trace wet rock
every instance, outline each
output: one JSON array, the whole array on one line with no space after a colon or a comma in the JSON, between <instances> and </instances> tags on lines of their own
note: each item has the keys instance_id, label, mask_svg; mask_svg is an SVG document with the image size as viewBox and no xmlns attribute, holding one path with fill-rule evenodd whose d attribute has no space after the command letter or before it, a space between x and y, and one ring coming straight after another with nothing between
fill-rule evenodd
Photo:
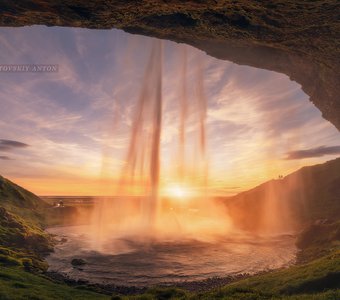
<instances>
[{"instance_id":1,"label":"wet rock","mask_svg":"<svg viewBox=\"0 0 340 300\"><path fill-rule=\"evenodd\" d=\"M79 258L74 258L73 260L72 258L71 264L76 267L79 266L85 265L86 263L87 262L83 259Z\"/></svg>"}]
</instances>

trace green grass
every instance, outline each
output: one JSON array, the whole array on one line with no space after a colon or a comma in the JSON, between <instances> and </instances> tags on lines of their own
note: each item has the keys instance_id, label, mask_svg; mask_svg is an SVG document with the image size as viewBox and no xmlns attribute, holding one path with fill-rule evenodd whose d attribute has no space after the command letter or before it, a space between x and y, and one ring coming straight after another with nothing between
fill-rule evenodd
<instances>
[{"instance_id":1,"label":"green grass","mask_svg":"<svg viewBox=\"0 0 340 300\"><path fill-rule=\"evenodd\" d=\"M304 265L294 266L287 269L274 271L263 275L256 276L236 282L210 292L200 293L192 293L174 288L153 288L141 295L131 296L122 296L118 295L112 296L112 299L137 300L162 299L257 299L326 299L340 299L340 251L334 251L332 254ZM82 287L75 288L60 284L55 283L43 277L31 274L22 270L22 267L13 266L0 268L0 299L110 299L110 297L86 290Z\"/></svg>"},{"instance_id":2,"label":"green grass","mask_svg":"<svg viewBox=\"0 0 340 300\"><path fill-rule=\"evenodd\" d=\"M22 218L29 225L33 227L41 227L45 222L44 212L50 205L44 201L34 194L23 188L17 185L4 177L0 176L0 207L2 207L13 214Z\"/></svg>"},{"instance_id":3,"label":"green grass","mask_svg":"<svg viewBox=\"0 0 340 300\"><path fill-rule=\"evenodd\" d=\"M205 294L202 299L220 298L225 299L299 299L317 297L314 299L332 299L326 297L337 296L333 299L340 299L340 251L338 250L327 256L304 265L294 266L284 270L275 271L262 275L249 278L226 286L217 291Z\"/></svg>"},{"instance_id":4,"label":"green grass","mask_svg":"<svg viewBox=\"0 0 340 300\"><path fill-rule=\"evenodd\" d=\"M41 273L47 266L43 259L43 253L49 250L53 244L49 236L44 233L43 227L46 222L42 214L49 207L44 202L34 195L5 179L0 176L0 300L11 299L110 299L111 297L95 292L84 286L73 287L52 281ZM138 300L147 299L163 300L168 299L248 299L309 299L323 300L340 299L340 256L339 243L340 221L315 224L300 234L298 245L303 249L300 264L289 268L275 271L241 280L209 292L193 293L175 288L152 288L140 295L131 296L113 295L112 299ZM331 194L322 194L324 201L329 201L335 205L337 200L332 198L339 191L337 185L338 179L337 172L340 160L336 160L330 163L315 167L307 172L317 172L312 176L319 179L324 177L325 172L329 175L327 180L321 181L326 192L330 191ZM312 212L318 211L317 217L310 213L311 219L329 217L331 213L327 210L319 210L322 201L317 200L318 205L310 207Z\"/></svg>"},{"instance_id":5,"label":"green grass","mask_svg":"<svg viewBox=\"0 0 340 300\"><path fill-rule=\"evenodd\" d=\"M294 266L287 269L275 271L241 280L210 292L198 293L191 293L172 288L166 289L151 289L142 295L121 297L117 296L112 299L136 300L159 299L200 299L204 300L215 299L231 299L229 300L240 299L248 300L255 299L290 299L323 300L340 299L340 251L334 251L332 254L304 265Z\"/></svg>"},{"instance_id":6,"label":"green grass","mask_svg":"<svg viewBox=\"0 0 340 300\"><path fill-rule=\"evenodd\" d=\"M53 249L53 244L52 240L38 225L34 225L30 222L0 207L0 262L8 264L12 262L17 261L19 265L25 265L27 270L44 270L47 268L47 264L43 260L43 256Z\"/></svg>"},{"instance_id":7,"label":"green grass","mask_svg":"<svg viewBox=\"0 0 340 300\"><path fill-rule=\"evenodd\" d=\"M0 269L0 299L3 300L21 299L30 300L37 299L35 300L52 299L62 300L73 299L79 299L83 300L90 299L110 299L110 296L103 295L87 290L83 287L74 288L63 284L54 283L49 279L26 272L20 268L16 267L2 267Z\"/></svg>"},{"instance_id":8,"label":"green grass","mask_svg":"<svg viewBox=\"0 0 340 300\"><path fill-rule=\"evenodd\" d=\"M15 264L23 266L28 270L33 271L39 271L47 269L47 265L43 260L44 255L53 249L53 242L50 236L44 232L43 228L44 220L44 216L43 212L50 206L35 195L6 179L0 176L0 262L7 266Z\"/></svg>"},{"instance_id":9,"label":"green grass","mask_svg":"<svg viewBox=\"0 0 340 300\"><path fill-rule=\"evenodd\" d=\"M299 263L311 261L316 258L321 257L326 255L333 250L340 249L340 220L332 223L331 222L323 224L313 224L307 227L304 231L299 234L296 244L298 248L303 249L298 254L297 258Z\"/></svg>"},{"instance_id":10,"label":"green grass","mask_svg":"<svg viewBox=\"0 0 340 300\"><path fill-rule=\"evenodd\" d=\"M43 228L47 224L44 213L51 207L38 197L26 190L6 179L0 176L0 300L11 299L103 299L110 299L110 297L91 291L87 291L85 286L71 287L65 284L57 283L42 275L42 271L47 270L47 265L43 259L44 254L52 249L53 243L49 235L44 232Z\"/></svg>"},{"instance_id":11,"label":"green grass","mask_svg":"<svg viewBox=\"0 0 340 300\"><path fill-rule=\"evenodd\" d=\"M176 288L163 288L153 287L155 288L151 288L143 294L134 296L123 296L115 295L110 299L117 300L151 300L155 299L159 300L174 299L190 299L195 296L186 291Z\"/></svg>"}]
</instances>

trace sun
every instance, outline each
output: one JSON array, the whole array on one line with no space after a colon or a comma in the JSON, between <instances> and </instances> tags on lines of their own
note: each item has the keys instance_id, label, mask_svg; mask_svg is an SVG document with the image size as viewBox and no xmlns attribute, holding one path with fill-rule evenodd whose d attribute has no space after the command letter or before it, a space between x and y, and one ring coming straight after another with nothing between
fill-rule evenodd
<instances>
[{"instance_id":1,"label":"sun","mask_svg":"<svg viewBox=\"0 0 340 300\"><path fill-rule=\"evenodd\" d=\"M185 199L189 198L192 194L192 192L190 188L182 185L180 184L174 184L165 188L164 194L172 198L179 199Z\"/></svg>"}]
</instances>

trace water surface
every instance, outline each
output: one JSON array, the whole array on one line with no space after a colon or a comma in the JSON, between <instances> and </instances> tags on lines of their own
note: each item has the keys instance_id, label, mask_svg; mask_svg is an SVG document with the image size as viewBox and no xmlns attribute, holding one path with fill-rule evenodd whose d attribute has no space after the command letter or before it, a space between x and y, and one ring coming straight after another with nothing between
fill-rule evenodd
<instances>
[{"instance_id":1,"label":"water surface","mask_svg":"<svg viewBox=\"0 0 340 300\"><path fill-rule=\"evenodd\" d=\"M225 237L217 237L209 241L202 241L191 239L172 240L168 239L154 240L147 243L139 241L138 237L116 237L109 241L101 252L95 249L88 236L89 227L85 226L69 226L67 227L57 227L48 229L49 233L55 234L61 242L55 247L55 252L48 257L49 271L56 271L71 278L87 280L92 283L111 284L130 286L145 286L157 284L174 283L185 281L196 281L214 277L221 277L246 273L253 274L261 271L288 266L294 262L296 252L294 236L284 235L266 237L256 236L238 232ZM71 262L75 258L85 259L86 264L78 267L73 267Z\"/></svg>"}]
</instances>

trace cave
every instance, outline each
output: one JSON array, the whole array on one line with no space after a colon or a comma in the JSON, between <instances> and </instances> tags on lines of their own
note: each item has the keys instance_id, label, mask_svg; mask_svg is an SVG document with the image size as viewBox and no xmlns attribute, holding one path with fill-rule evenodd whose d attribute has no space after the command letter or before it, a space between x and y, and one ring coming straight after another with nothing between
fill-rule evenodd
<instances>
[{"instance_id":1,"label":"cave","mask_svg":"<svg viewBox=\"0 0 340 300\"><path fill-rule=\"evenodd\" d=\"M85 1L39 1L29 0L17 2L6 0L0 4L1 13L0 25L13 27L37 25L79 27L94 29L106 29L115 28L122 29L130 33L141 34L188 44L198 48L217 58L228 60L241 65L247 65L283 73L301 85L304 92L309 95L311 101L321 111L324 118L340 129L340 99L338 95L338 87L340 83L339 69L340 65L339 55L339 19L338 12L340 8L338 1L265 1L204 1L158 1L152 0L142 1L137 5L132 1L110 1L102 0L91 2Z\"/></svg>"},{"instance_id":2,"label":"cave","mask_svg":"<svg viewBox=\"0 0 340 300\"><path fill-rule=\"evenodd\" d=\"M222 88L248 74L263 87L259 91L271 99L264 108L267 118L278 119L271 109L282 112L280 121L310 143L310 148L293 149L280 135L272 134L274 139L283 141L282 145L268 146L265 139L259 139L248 155L275 156L278 149L276 158L287 164L306 159L339 154L340 105L339 90L340 47L339 2L334 0L324 1L212 1L147 0L141 1L122 0L72 1L30 0L16 2L5 0L0 2L0 27L11 28L13 34L0 28L0 41L7 53L21 52L20 58L31 62L43 52L57 53L58 42L70 51L60 65L41 65L29 72L57 73L59 67L73 75L67 64L74 60L90 62L87 69L80 63L74 68L85 80L73 90L68 85L69 93L59 93L58 78L24 84L23 77L5 88L3 107L8 110L8 118L2 121L2 134L7 134L12 126L17 125L13 107L20 107L18 115L28 114L28 118L17 126L25 128L17 142L15 135L0 138L0 162L5 176L38 193L38 197L10 181L0 176L0 263L6 267L0 274L0 280L8 290L0 291L0 298L11 299L14 289L26 287L29 296L33 286L46 287L47 299L75 295L75 299L89 299L109 295L115 300L144 293L154 299L187 299L189 291L193 299L231 297L239 300L245 295L254 298L323 293L327 296L338 296L336 281L339 276L339 169L340 159L312 161L321 164L310 166L299 162L282 172L272 159L263 169L275 170L241 187L231 180L240 172L254 178L251 163L241 170L220 168L220 176L230 184L221 195L208 193L208 125L210 120L228 122L217 109L207 109L210 96L205 95L203 79L223 68L227 70L211 90ZM122 115L127 121L117 125L118 105L108 109L113 97L101 102L94 98L87 111L73 99L80 90L91 89L97 79L106 75L108 85L122 86L131 93L121 101L129 104ZM263 125L252 106L259 98L247 99L247 93L236 95L226 89L229 101L214 101L212 107L224 104L225 114L233 115L247 107L239 116L250 127L257 123L269 136L276 122ZM86 119L92 112L101 121L107 117L107 141L94 133L94 138L103 148L94 147L88 153L76 143L90 133L85 130L93 125ZM141 47L118 45L116 60L124 56L119 75L102 71L111 69L109 57L112 44L101 44L101 39L123 41L127 33L137 38ZM125 141L116 147L128 150L120 177L114 174L112 165L118 164L111 148L113 127L124 127ZM41 144L29 136L42 133L32 129L29 118L53 131L55 123L64 129L63 135L55 132ZM33 153L30 159L43 165L43 177L30 177L30 162L24 154L34 148L47 148L50 152L44 157ZM211 149L233 148L233 144L245 131L239 130L234 136L219 135ZM168 151L174 139L162 148L163 131L170 132L176 123L179 151ZM75 114L64 115L42 100L52 90L53 97ZM171 182L171 176L161 175L162 153L167 151L167 163L179 174L176 181ZM45 119L25 111L25 103L33 103L35 95L29 89L36 84L38 93L35 102ZM162 90L183 92L171 97L178 100L177 112L163 109L172 101L165 100ZM194 151L183 151L189 144L184 136L193 114ZM22 65L0 65L1 75L8 76L3 86L17 76L7 69ZM96 51L80 47L71 41L77 38L92 42ZM73 165L66 161L58 170L51 162L69 155L73 160ZM78 182L70 170L79 168L78 173L91 174ZM83 131L77 137L69 135L71 125ZM312 121L321 111L323 120L319 128ZM249 145L256 134L254 127L244 142ZM23 284L14 276L5 274L8 270L22 275ZM52 179L59 172L70 185ZM192 182L184 180L184 172L194 174ZM17 94L19 101L11 103L11 89ZM92 191L102 191L103 186L108 187L105 193L89 196ZM176 164L184 166L189 160L194 168L177 168ZM213 164L222 166L226 162L216 157ZM100 174L98 182L93 182L94 169ZM324 139L317 134L323 130L330 134ZM63 137L71 143L57 144ZM278 268L266 278L261 275ZM252 287L247 287L247 280L255 282ZM195 74L190 80L187 74L188 70ZM23 44L32 37L27 49ZM236 280L236 288L227 285ZM246 84L233 89L247 89ZM52 283L40 282L48 277ZM53 186L56 194L48 195ZM55 43L49 43L49 37L55 38ZM248 95L254 92L250 83ZM218 77L211 76L210 85ZM178 58L169 63L171 55ZM100 158L87 154L99 153ZM69 82L67 75L62 83ZM64 194L73 190L76 194Z\"/></svg>"}]
</instances>

